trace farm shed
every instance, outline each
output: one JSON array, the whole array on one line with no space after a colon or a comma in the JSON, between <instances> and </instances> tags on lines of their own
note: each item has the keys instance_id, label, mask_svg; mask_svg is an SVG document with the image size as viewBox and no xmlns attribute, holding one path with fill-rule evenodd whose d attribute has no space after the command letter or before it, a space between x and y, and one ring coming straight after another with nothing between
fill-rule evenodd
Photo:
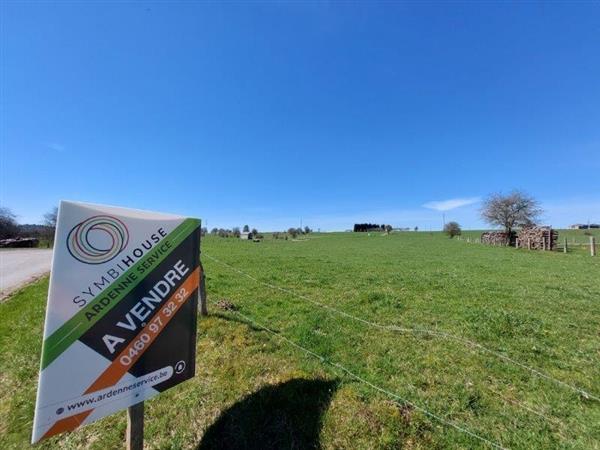
<instances>
[{"instance_id":1,"label":"farm shed","mask_svg":"<svg viewBox=\"0 0 600 450\"><path fill-rule=\"evenodd\" d=\"M600 224L590 223L592 224L574 224L569 227L572 229L593 229L600 228Z\"/></svg>"},{"instance_id":2,"label":"farm shed","mask_svg":"<svg viewBox=\"0 0 600 450\"><path fill-rule=\"evenodd\" d=\"M253 237L253 233L249 232L241 232L240 235L240 239L245 240L252 240L254 236Z\"/></svg>"}]
</instances>

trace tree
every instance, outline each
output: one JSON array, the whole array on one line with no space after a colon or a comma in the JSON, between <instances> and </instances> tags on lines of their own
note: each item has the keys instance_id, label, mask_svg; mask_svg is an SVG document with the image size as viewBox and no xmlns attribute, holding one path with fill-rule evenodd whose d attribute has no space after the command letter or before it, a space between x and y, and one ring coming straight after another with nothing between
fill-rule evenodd
<instances>
[{"instance_id":1,"label":"tree","mask_svg":"<svg viewBox=\"0 0 600 450\"><path fill-rule=\"evenodd\" d=\"M292 238L296 238L298 234L298 232L296 228L289 228L287 232L288 234L292 236Z\"/></svg>"},{"instance_id":2,"label":"tree","mask_svg":"<svg viewBox=\"0 0 600 450\"><path fill-rule=\"evenodd\" d=\"M385 229L386 234L389 234L392 230L393 229L391 225L387 224L389 225L385 225L384 229Z\"/></svg>"},{"instance_id":3,"label":"tree","mask_svg":"<svg viewBox=\"0 0 600 450\"><path fill-rule=\"evenodd\" d=\"M219 231L216 227L211 230L211 234L216 235Z\"/></svg>"},{"instance_id":4,"label":"tree","mask_svg":"<svg viewBox=\"0 0 600 450\"><path fill-rule=\"evenodd\" d=\"M41 236L46 239L51 243L53 242L56 228L58 212L58 207L55 206L43 215L44 223L47 227L45 231Z\"/></svg>"},{"instance_id":5,"label":"tree","mask_svg":"<svg viewBox=\"0 0 600 450\"><path fill-rule=\"evenodd\" d=\"M251 232L254 236L258 235L258 230L255 228L254 227L251 231Z\"/></svg>"},{"instance_id":6,"label":"tree","mask_svg":"<svg viewBox=\"0 0 600 450\"><path fill-rule=\"evenodd\" d=\"M16 217L12 211L8 208L4 207L0 207L0 239L12 238L18 235L18 225L16 221Z\"/></svg>"},{"instance_id":7,"label":"tree","mask_svg":"<svg viewBox=\"0 0 600 450\"><path fill-rule=\"evenodd\" d=\"M243 232L248 233L249 231L249 227L248 225L244 225L243 228Z\"/></svg>"},{"instance_id":8,"label":"tree","mask_svg":"<svg viewBox=\"0 0 600 450\"><path fill-rule=\"evenodd\" d=\"M44 214L44 224L51 227L56 227L58 212L58 207L53 207L51 210Z\"/></svg>"},{"instance_id":9,"label":"tree","mask_svg":"<svg viewBox=\"0 0 600 450\"><path fill-rule=\"evenodd\" d=\"M451 239L455 236L461 235L461 229L460 225L456 222L455 221L451 221L447 223L446 223L444 227L444 231Z\"/></svg>"},{"instance_id":10,"label":"tree","mask_svg":"<svg viewBox=\"0 0 600 450\"><path fill-rule=\"evenodd\" d=\"M537 200L525 193L515 190L507 195L503 195L499 193L492 194L484 201L480 212L482 219L490 225L503 227L509 243L512 232L515 228L534 224L543 212Z\"/></svg>"},{"instance_id":11,"label":"tree","mask_svg":"<svg viewBox=\"0 0 600 450\"><path fill-rule=\"evenodd\" d=\"M414 230L416 233L419 229L419 227L417 226L416 227L415 225Z\"/></svg>"},{"instance_id":12,"label":"tree","mask_svg":"<svg viewBox=\"0 0 600 450\"><path fill-rule=\"evenodd\" d=\"M232 233L234 237L239 238L241 233L239 227L235 227L232 229Z\"/></svg>"},{"instance_id":13,"label":"tree","mask_svg":"<svg viewBox=\"0 0 600 450\"><path fill-rule=\"evenodd\" d=\"M205 236L206 235L208 231L206 227L202 227L201 230L201 236Z\"/></svg>"},{"instance_id":14,"label":"tree","mask_svg":"<svg viewBox=\"0 0 600 450\"><path fill-rule=\"evenodd\" d=\"M304 229L304 233L307 234L311 233L313 231L307 226L305 226Z\"/></svg>"}]
</instances>

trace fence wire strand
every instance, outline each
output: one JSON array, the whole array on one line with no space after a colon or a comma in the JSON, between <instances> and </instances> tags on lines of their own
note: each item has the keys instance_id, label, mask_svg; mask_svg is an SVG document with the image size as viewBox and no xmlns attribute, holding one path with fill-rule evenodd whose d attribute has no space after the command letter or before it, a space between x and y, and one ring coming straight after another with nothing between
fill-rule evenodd
<instances>
[{"instance_id":1,"label":"fence wire strand","mask_svg":"<svg viewBox=\"0 0 600 450\"><path fill-rule=\"evenodd\" d=\"M393 399L393 401L401 406L408 405L415 409L447 426L451 427L489 445L494 448L508 450L507 448L498 443L492 441L475 433L464 427L446 419L384 388L374 384L360 376L338 363L331 361L324 357L304 347L296 342L273 330L260 323L248 316L237 311L230 311L239 316L252 325L256 327L260 328L292 346L317 359L323 364L327 364L341 371L351 378Z\"/></svg>"},{"instance_id":2,"label":"fence wire strand","mask_svg":"<svg viewBox=\"0 0 600 450\"><path fill-rule=\"evenodd\" d=\"M425 334L443 339L451 340L462 344L469 347L473 347L519 367L530 372L539 377L555 383L576 392L586 398L600 401L600 397L571 384L553 377L535 368L520 362L504 354L484 346L474 341L450 333L422 328L409 328L383 324L367 320L353 315L339 309L313 299L290 289L279 286L260 280L253 276L231 265L202 251L202 255L257 283L265 286L288 294L309 302L337 314L368 326L390 332L395 332L417 334Z\"/></svg>"}]
</instances>

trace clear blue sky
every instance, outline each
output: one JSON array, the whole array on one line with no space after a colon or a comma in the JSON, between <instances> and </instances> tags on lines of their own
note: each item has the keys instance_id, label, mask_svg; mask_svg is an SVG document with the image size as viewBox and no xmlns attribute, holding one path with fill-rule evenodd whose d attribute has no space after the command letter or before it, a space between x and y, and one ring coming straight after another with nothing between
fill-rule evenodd
<instances>
[{"instance_id":1,"label":"clear blue sky","mask_svg":"<svg viewBox=\"0 0 600 450\"><path fill-rule=\"evenodd\" d=\"M349 228L356 221L388 222L392 225L439 229L442 213L468 227L482 227L477 215L478 199L492 192L520 188L539 198L546 210L545 222L558 226L590 220L600 222L600 5L541 3L364 3L291 2L279 4L108 3L94 2L27 3L1 2L1 168L1 203L15 211L20 222L40 222L42 214L63 198L192 215L206 220L208 227L252 225L264 230L307 224L325 230Z\"/></svg>"}]
</instances>

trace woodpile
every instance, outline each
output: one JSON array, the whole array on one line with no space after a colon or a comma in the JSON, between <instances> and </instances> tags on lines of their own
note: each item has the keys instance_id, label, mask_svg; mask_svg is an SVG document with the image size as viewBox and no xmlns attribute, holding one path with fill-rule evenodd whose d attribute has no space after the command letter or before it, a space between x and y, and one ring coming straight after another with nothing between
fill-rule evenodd
<instances>
[{"instance_id":1,"label":"woodpile","mask_svg":"<svg viewBox=\"0 0 600 450\"><path fill-rule=\"evenodd\" d=\"M550 227L535 226L525 227L518 232L519 247L534 250L552 250L556 248L558 236L558 232Z\"/></svg>"},{"instance_id":2,"label":"woodpile","mask_svg":"<svg viewBox=\"0 0 600 450\"><path fill-rule=\"evenodd\" d=\"M36 238L24 238L19 237L15 238L0 240L0 248L25 248L38 247L40 241Z\"/></svg>"},{"instance_id":3,"label":"woodpile","mask_svg":"<svg viewBox=\"0 0 600 450\"><path fill-rule=\"evenodd\" d=\"M481 243L484 244L499 246L507 245L507 243L514 246L515 240L515 232L511 233L510 240L509 243L508 237L508 233L501 231L490 231L482 233L481 238Z\"/></svg>"}]
</instances>

